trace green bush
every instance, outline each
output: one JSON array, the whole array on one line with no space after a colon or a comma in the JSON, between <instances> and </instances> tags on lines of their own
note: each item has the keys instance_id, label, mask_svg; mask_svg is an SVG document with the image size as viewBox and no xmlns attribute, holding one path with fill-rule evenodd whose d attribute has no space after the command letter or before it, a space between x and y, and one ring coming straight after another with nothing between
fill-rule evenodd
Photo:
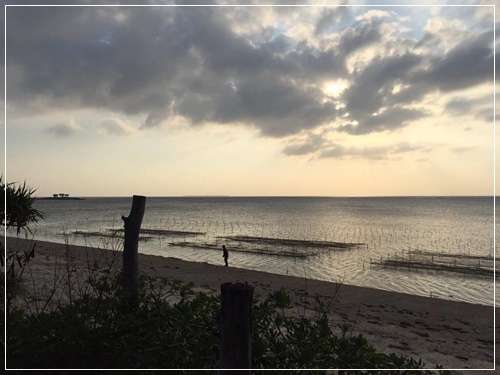
<instances>
[{"instance_id":1,"label":"green bush","mask_svg":"<svg viewBox=\"0 0 500 375\"><path fill-rule=\"evenodd\" d=\"M424 365L421 360L417 361L412 358L393 354L389 355L378 352L362 335L352 336L348 334L350 327L346 325L339 325L335 326L340 332L339 336L335 334L321 303L315 317L311 319L296 319L286 315L285 310L292 307L290 296L284 290L273 292L266 300L254 305L254 327L252 348L253 362L252 368L284 368L309 369L313 368L392 369L421 369ZM422 371L413 371L421 375ZM407 374L413 373L406 370Z\"/></svg>"},{"instance_id":2,"label":"green bush","mask_svg":"<svg viewBox=\"0 0 500 375\"><path fill-rule=\"evenodd\" d=\"M217 326L217 321L213 316L218 310L218 299L202 294L195 294L187 287L177 282L163 282L159 284L155 280L143 279L139 294L140 307L131 311L128 307L128 293L120 284L119 277L111 279L102 277L95 282L93 293L84 295L68 304L61 306L55 311L31 315L20 309L15 310L9 315L7 329L8 342L7 364L9 368L151 368L216 367L218 345L218 341L210 329ZM181 300L175 304L166 303L164 297L178 295Z\"/></svg>"},{"instance_id":3,"label":"green bush","mask_svg":"<svg viewBox=\"0 0 500 375\"><path fill-rule=\"evenodd\" d=\"M205 368L218 369L220 301L218 297L192 291L191 286L184 286L180 282L142 278L139 294L139 307L134 309L128 307L128 292L119 283L120 278L101 277L89 281L92 285L92 291L64 305L59 306L55 311L29 314L24 310L17 308L11 311L8 318L7 337L8 348L7 363L8 368L100 368L171 369ZM381 354L362 335L350 336L348 326L335 327L340 333L336 335L321 308L314 319L295 319L287 316L286 310L292 307L290 297L283 291L276 291L262 301L254 301L253 310L254 314L252 351L253 369L298 368L398 368L417 369L423 367L423 363L407 357ZM167 297L178 298L175 303L166 302Z\"/></svg>"}]
</instances>

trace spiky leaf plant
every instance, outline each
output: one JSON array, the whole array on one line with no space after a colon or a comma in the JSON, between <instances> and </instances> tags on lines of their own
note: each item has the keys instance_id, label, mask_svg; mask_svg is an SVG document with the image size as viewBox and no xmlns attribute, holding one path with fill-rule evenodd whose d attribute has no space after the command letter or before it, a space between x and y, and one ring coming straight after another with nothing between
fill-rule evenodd
<instances>
[{"instance_id":1,"label":"spiky leaf plant","mask_svg":"<svg viewBox=\"0 0 500 375\"><path fill-rule=\"evenodd\" d=\"M33 207L34 199L34 193L38 190L28 186L25 181L21 184L4 182L2 177L0 177L0 190L2 194L0 205L0 223L7 228L15 228L18 236L22 230L32 233L28 225L35 224L40 220L44 219L44 214ZM5 206L5 202L4 197L6 197L6 208Z\"/></svg>"}]
</instances>

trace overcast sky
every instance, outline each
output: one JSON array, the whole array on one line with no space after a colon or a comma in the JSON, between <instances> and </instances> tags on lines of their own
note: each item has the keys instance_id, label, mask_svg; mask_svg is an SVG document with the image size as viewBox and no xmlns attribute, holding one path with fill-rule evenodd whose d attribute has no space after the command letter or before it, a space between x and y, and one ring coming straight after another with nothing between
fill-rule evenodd
<instances>
[{"instance_id":1,"label":"overcast sky","mask_svg":"<svg viewBox=\"0 0 500 375\"><path fill-rule=\"evenodd\" d=\"M384 7L351 1L360 6L296 7L6 7L7 138L7 180L26 181L37 188L40 196L63 192L74 196L283 195L355 196L432 195L489 195L493 194L495 26L493 6L402 6ZM494 4L491 0L463 4ZM411 2L384 2L384 4L411 4Z\"/></svg>"}]
</instances>

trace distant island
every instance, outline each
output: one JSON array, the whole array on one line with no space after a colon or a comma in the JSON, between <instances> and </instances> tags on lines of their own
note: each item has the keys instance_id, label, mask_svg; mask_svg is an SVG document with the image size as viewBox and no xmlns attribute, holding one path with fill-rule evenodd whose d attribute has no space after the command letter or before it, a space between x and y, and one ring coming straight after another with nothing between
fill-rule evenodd
<instances>
[{"instance_id":1,"label":"distant island","mask_svg":"<svg viewBox=\"0 0 500 375\"><path fill-rule=\"evenodd\" d=\"M37 198L35 199L52 200L84 200L84 198L72 197L69 196L69 194L63 193L59 193L57 194L53 194L53 196L51 197L45 197Z\"/></svg>"}]
</instances>

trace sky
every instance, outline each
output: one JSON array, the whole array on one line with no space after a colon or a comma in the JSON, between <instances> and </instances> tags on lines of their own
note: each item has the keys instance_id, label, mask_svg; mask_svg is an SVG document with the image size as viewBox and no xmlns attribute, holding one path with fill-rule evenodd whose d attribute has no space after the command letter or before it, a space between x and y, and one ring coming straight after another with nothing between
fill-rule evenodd
<instances>
[{"instance_id":1,"label":"sky","mask_svg":"<svg viewBox=\"0 0 500 375\"><path fill-rule=\"evenodd\" d=\"M2 175L10 182L27 181L41 197L63 192L75 196L173 196L196 195L267 196L407 196L492 195L494 190L494 156L496 136L494 106L494 58L498 45L494 37L495 23L493 1L450 2L471 6L443 6L447 2L397 1L374 2L346 1L329 6L259 7L231 6L189 7L64 6L58 7L6 6L6 30L5 93L2 97L6 110L6 163ZM167 1L148 1L150 5L184 4ZM79 1L80 5L99 4L95 1ZM236 4L204 1L197 4ZM300 4L323 5L314 1ZM255 0L246 4L264 5Z\"/></svg>"}]
</instances>

